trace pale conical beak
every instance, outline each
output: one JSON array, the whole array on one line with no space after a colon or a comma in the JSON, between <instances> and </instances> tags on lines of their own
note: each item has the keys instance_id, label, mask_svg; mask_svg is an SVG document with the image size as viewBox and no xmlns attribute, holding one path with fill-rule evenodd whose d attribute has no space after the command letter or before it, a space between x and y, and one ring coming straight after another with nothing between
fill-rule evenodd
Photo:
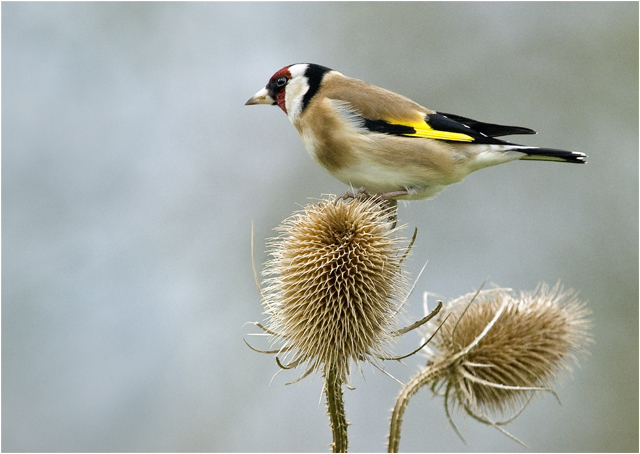
<instances>
[{"instance_id":1,"label":"pale conical beak","mask_svg":"<svg viewBox=\"0 0 640 454\"><path fill-rule=\"evenodd\" d=\"M276 103L274 99L269 95L267 88L264 88L258 92L244 104L246 105L253 105L260 104L275 105Z\"/></svg>"}]
</instances>

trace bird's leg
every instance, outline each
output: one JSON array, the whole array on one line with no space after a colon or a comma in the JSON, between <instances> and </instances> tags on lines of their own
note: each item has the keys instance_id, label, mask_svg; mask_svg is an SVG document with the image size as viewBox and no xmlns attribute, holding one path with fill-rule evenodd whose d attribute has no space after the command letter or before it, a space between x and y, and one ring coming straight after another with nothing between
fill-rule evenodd
<instances>
[{"instance_id":1,"label":"bird's leg","mask_svg":"<svg viewBox=\"0 0 640 454\"><path fill-rule=\"evenodd\" d=\"M348 191L342 195L343 196L337 198L334 203L336 205L339 200L343 200L345 201L351 199L364 199L373 197L364 187L360 187L357 192L353 193L355 192Z\"/></svg>"},{"instance_id":2,"label":"bird's leg","mask_svg":"<svg viewBox=\"0 0 640 454\"><path fill-rule=\"evenodd\" d=\"M393 214L388 220L393 222L390 228L390 230L392 230L396 227L397 223L397 200L395 199L386 199L385 201L389 206Z\"/></svg>"},{"instance_id":3,"label":"bird's leg","mask_svg":"<svg viewBox=\"0 0 640 454\"><path fill-rule=\"evenodd\" d=\"M394 191L390 192L380 193L376 196L384 200L396 199L398 197L410 194L410 191L405 189L405 190Z\"/></svg>"},{"instance_id":4,"label":"bird's leg","mask_svg":"<svg viewBox=\"0 0 640 454\"><path fill-rule=\"evenodd\" d=\"M394 221L390 229L394 229L397 224L397 201L396 197L406 195L410 193L409 190L401 190L399 191L395 191L377 194L376 196L383 200L385 200L394 213L392 218L390 218L390 221Z\"/></svg>"},{"instance_id":5,"label":"bird's leg","mask_svg":"<svg viewBox=\"0 0 640 454\"><path fill-rule=\"evenodd\" d=\"M408 190L403 190L395 191L373 194L369 193L364 187L360 187L356 192L348 191L341 196L336 199L335 203L340 200L359 199L374 198L378 198L382 200L390 201L395 199L397 197L403 196L408 194L411 192Z\"/></svg>"},{"instance_id":6,"label":"bird's leg","mask_svg":"<svg viewBox=\"0 0 640 454\"><path fill-rule=\"evenodd\" d=\"M335 200L334 205L340 200L359 199L375 198L387 203L389 207L394 213L390 219L393 223L390 229L394 229L397 224L397 200L394 198L409 194L409 190L404 190L373 194L369 193L364 187L360 187L356 193L348 191L340 197Z\"/></svg>"}]
</instances>

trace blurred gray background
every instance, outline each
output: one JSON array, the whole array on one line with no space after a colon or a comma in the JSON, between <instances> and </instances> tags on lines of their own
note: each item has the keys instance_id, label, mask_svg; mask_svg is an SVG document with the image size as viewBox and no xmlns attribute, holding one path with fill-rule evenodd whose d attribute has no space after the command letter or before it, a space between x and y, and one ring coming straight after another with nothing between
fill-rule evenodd
<instances>
[{"instance_id":1,"label":"blurred gray background","mask_svg":"<svg viewBox=\"0 0 640 454\"><path fill-rule=\"evenodd\" d=\"M508 429L538 451L638 451L638 3L10 3L2 2L2 451L327 451L331 438L318 375L285 387L303 371L284 371L269 383L278 368L273 357L252 352L242 338L261 348L270 348L265 338L248 337L258 329L243 323L264 319L252 272L250 242L253 222L258 268L266 260L265 243L279 223L311 198L347 189L313 162L285 115L277 107L243 105L280 67L297 62L315 62L408 96L428 107L486 121L532 127L540 134L513 138L515 142L583 151L590 156L588 165L518 162L481 170L433 199L400 205L400 222L419 229L409 268L414 277L427 259L428 266L408 306L407 322L422 316L422 292L431 291L446 301L476 289L485 279L518 290L531 290L541 281L575 288L593 311L595 343L576 371L556 386L563 405L547 394L536 400ZM441 399L424 390L414 398L406 415L400 451L524 451L495 430L457 413L456 420L468 443L463 445L447 423ZM351 451L384 451L390 412L400 385L367 365L345 395ZM416 357L386 366L400 380L407 381L424 359ZM410 333L396 348L398 355L415 347L419 335Z\"/></svg>"}]
</instances>

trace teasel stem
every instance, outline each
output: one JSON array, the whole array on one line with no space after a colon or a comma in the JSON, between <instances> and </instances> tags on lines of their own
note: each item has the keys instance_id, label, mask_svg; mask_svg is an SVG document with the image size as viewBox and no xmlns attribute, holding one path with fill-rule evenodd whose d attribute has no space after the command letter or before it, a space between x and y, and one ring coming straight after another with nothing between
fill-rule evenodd
<instances>
[{"instance_id":1,"label":"teasel stem","mask_svg":"<svg viewBox=\"0 0 640 454\"><path fill-rule=\"evenodd\" d=\"M452 361L445 360L427 367L414 376L402 389L392 413L389 435L388 448L388 453L398 453L403 416L411 398L417 393L420 388L435 381L439 376L444 374Z\"/></svg>"},{"instance_id":2,"label":"teasel stem","mask_svg":"<svg viewBox=\"0 0 640 454\"><path fill-rule=\"evenodd\" d=\"M333 438L331 446L334 453L346 453L348 448L347 422L344 407L342 387L342 381L339 376L335 364L331 363L326 365L325 374L325 387L327 407L328 411Z\"/></svg>"}]
</instances>

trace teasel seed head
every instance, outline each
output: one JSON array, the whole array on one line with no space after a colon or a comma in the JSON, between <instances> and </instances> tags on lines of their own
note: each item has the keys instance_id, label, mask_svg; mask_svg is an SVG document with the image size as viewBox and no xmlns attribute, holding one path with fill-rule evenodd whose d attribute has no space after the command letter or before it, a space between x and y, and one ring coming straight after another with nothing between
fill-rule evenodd
<instances>
[{"instance_id":1,"label":"teasel seed head","mask_svg":"<svg viewBox=\"0 0 640 454\"><path fill-rule=\"evenodd\" d=\"M517 441L522 443L499 426L516 418L537 391L551 391L551 385L563 370L570 371L572 363L576 363L576 353L583 353L586 345L592 341L589 331L590 323L585 317L591 313L572 290L564 291L558 284L551 289L543 284L535 290L516 297L507 289L486 290L464 296L450 303L450 314L435 337L432 347L438 351L429 359L433 364L445 364L432 386L434 390L439 381L445 386L445 408L450 421L449 402L459 406L476 419L493 426ZM488 414L496 411L504 415L508 410L515 413L509 420L498 423L491 420Z\"/></svg>"},{"instance_id":2,"label":"teasel seed head","mask_svg":"<svg viewBox=\"0 0 640 454\"><path fill-rule=\"evenodd\" d=\"M395 316L399 309L398 304L407 294L407 280L401 266L407 251L407 240L396 235L399 228L393 228L397 208L374 198L357 198L349 201L331 199L308 205L301 211L286 219L277 230L281 234L269 242L271 259L267 261L263 274L267 277L262 300L268 315L267 331L273 336L274 342L284 341L279 352L284 352L289 362L286 368L308 363L308 369L302 378L312 372L334 366L340 383L347 383L351 362L370 361L381 356L386 356L385 349L391 337L389 333L395 328Z\"/></svg>"}]
</instances>

